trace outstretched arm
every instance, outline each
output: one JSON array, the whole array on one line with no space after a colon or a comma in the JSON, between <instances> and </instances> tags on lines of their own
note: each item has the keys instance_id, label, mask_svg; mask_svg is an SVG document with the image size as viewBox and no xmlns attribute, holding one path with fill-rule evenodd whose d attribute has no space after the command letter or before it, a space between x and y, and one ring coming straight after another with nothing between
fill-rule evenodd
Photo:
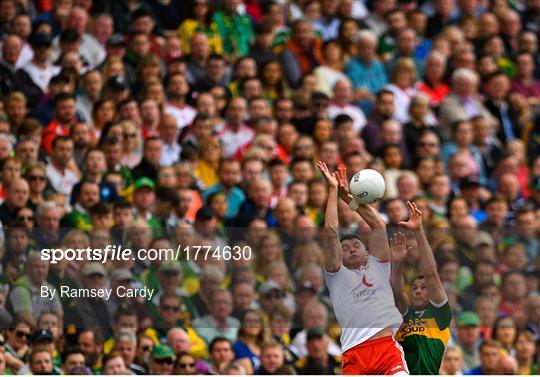
<instances>
[{"instance_id":1,"label":"outstretched arm","mask_svg":"<svg viewBox=\"0 0 540 377\"><path fill-rule=\"evenodd\" d=\"M404 261L407 255L406 238L403 233L395 233L390 243L391 276L390 278L393 294L396 306L402 315L404 315L408 308L408 299L404 291L404 270L403 272Z\"/></svg>"},{"instance_id":2,"label":"outstretched arm","mask_svg":"<svg viewBox=\"0 0 540 377\"><path fill-rule=\"evenodd\" d=\"M438 305L448 299L438 273L434 255L428 241L422 225L422 213L414 203L408 202L407 204L410 214L409 220L406 222L400 222L400 225L414 232L418 244L420 267L420 272L425 277L429 300Z\"/></svg>"},{"instance_id":3,"label":"outstretched arm","mask_svg":"<svg viewBox=\"0 0 540 377\"><path fill-rule=\"evenodd\" d=\"M339 236L338 229L339 225L338 214L338 181L335 173L330 173L327 166L324 162L320 161L316 164L325 178L329 190L325 213L325 222L323 232L323 238L325 246L324 260L325 268L328 272L336 272L342 267L342 257L341 246L339 240Z\"/></svg>"},{"instance_id":4,"label":"outstretched arm","mask_svg":"<svg viewBox=\"0 0 540 377\"><path fill-rule=\"evenodd\" d=\"M356 210L356 211L364 220L368 224L372 231L369 240L369 250L374 256L381 260L388 260L390 256L388 241L386 230L386 224L376 209L370 204L360 204ZM337 175L339 186L339 192L341 199L350 204L353 199L352 195L349 193L346 172L345 168L340 168Z\"/></svg>"}]
</instances>

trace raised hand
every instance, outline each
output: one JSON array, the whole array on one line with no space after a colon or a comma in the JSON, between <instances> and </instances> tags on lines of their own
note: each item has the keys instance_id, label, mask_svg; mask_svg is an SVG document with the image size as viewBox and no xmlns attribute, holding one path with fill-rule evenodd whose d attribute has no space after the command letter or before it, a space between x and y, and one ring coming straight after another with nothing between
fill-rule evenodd
<instances>
[{"instance_id":1,"label":"raised hand","mask_svg":"<svg viewBox=\"0 0 540 377\"><path fill-rule=\"evenodd\" d=\"M328 167L326 163L322 161L317 161L317 166L323 175L327 184L329 188L338 189L338 182L337 173L330 173Z\"/></svg>"},{"instance_id":2,"label":"raised hand","mask_svg":"<svg viewBox=\"0 0 540 377\"><path fill-rule=\"evenodd\" d=\"M409 201L408 200L407 205L409 212L409 217L408 221L400 221L399 225L411 230L419 230L422 226L422 213L418 208L416 204Z\"/></svg>"},{"instance_id":3,"label":"raised hand","mask_svg":"<svg viewBox=\"0 0 540 377\"><path fill-rule=\"evenodd\" d=\"M389 240L390 250L390 258L391 262L395 262L400 263L404 262L406 257L408 253L408 250L406 246L406 237L404 233L399 232L394 234L391 240Z\"/></svg>"},{"instance_id":4,"label":"raised hand","mask_svg":"<svg viewBox=\"0 0 540 377\"><path fill-rule=\"evenodd\" d=\"M346 168L340 167L336 175L338 179L338 190L340 198L346 202L349 203L352 201L353 197L349 192L348 183L346 172Z\"/></svg>"}]
</instances>

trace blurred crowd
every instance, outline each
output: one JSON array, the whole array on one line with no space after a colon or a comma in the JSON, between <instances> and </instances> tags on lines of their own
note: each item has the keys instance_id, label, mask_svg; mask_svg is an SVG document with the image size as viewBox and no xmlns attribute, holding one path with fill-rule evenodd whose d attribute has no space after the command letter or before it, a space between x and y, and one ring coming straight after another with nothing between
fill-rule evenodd
<instances>
[{"instance_id":1,"label":"blurred crowd","mask_svg":"<svg viewBox=\"0 0 540 377\"><path fill-rule=\"evenodd\" d=\"M321 159L333 170L344 165L349 176L366 167L378 170L386 178L386 197L376 204L388 223L389 238L398 230L397 224L408 217L406 201L414 201L423 212L423 220L454 315L451 338L440 372L450 374L537 374L537 343L540 338L539 258L540 194L540 103L540 0L0 0L0 219L2 227L0 318L0 374L340 374L339 333L323 278L323 248L319 238L328 188L313 163ZM42 248L103 249L110 244L138 249L182 249L179 260L115 260L105 263L69 259L53 265L41 259ZM110 298L41 297L42 287L113 290ZM339 205L340 232L367 235L365 223L341 201ZM409 235L405 279L409 284L417 274L415 237ZM152 299L120 297L118 287L156 289Z\"/></svg>"}]
</instances>

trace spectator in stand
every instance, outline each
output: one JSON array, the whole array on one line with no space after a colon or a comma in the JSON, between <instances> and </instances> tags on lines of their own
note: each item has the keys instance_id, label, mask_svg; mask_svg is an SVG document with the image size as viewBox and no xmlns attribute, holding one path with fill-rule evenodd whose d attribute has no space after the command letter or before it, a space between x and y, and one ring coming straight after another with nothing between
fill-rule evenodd
<instances>
[{"instance_id":1,"label":"spectator in stand","mask_svg":"<svg viewBox=\"0 0 540 377\"><path fill-rule=\"evenodd\" d=\"M253 39L253 31L250 19L246 15L238 13L238 8L240 4L240 0L228 0L223 3L222 8L218 10L214 13L213 22L215 23L223 45L223 49L226 55L233 60L248 54L250 45Z\"/></svg>"},{"instance_id":2,"label":"spectator in stand","mask_svg":"<svg viewBox=\"0 0 540 377\"><path fill-rule=\"evenodd\" d=\"M289 85L293 87L298 87L300 83L302 76L311 71L318 65L322 64L323 60L322 42L314 36L312 25L306 20L296 20L292 26L291 40L285 46L280 56L280 61Z\"/></svg>"},{"instance_id":3,"label":"spectator in stand","mask_svg":"<svg viewBox=\"0 0 540 377\"><path fill-rule=\"evenodd\" d=\"M182 42L182 52L186 55L190 54L190 44L189 42L195 33L204 33L208 38L211 52L219 54L223 54L223 50L221 37L217 30L217 25L212 19L213 15L213 11L211 2L204 0L192 0L187 8L190 12L190 14L180 25L178 29L178 35Z\"/></svg>"}]
</instances>

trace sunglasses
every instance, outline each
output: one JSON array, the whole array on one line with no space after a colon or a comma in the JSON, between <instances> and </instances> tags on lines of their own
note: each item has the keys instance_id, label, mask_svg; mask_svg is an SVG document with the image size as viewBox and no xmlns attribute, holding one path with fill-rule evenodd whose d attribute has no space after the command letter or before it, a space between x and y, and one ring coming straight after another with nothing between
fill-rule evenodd
<instances>
[{"instance_id":1,"label":"sunglasses","mask_svg":"<svg viewBox=\"0 0 540 377\"><path fill-rule=\"evenodd\" d=\"M418 146L425 147L434 147L438 145L435 143L422 142L418 144L420 145Z\"/></svg>"},{"instance_id":2,"label":"sunglasses","mask_svg":"<svg viewBox=\"0 0 540 377\"><path fill-rule=\"evenodd\" d=\"M154 363L155 362L158 364L171 364L173 363L173 359L171 358L166 358L164 359L154 359Z\"/></svg>"},{"instance_id":3,"label":"sunglasses","mask_svg":"<svg viewBox=\"0 0 540 377\"><path fill-rule=\"evenodd\" d=\"M193 368L195 367L195 363L180 363L179 362L178 367L185 368Z\"/></svg>"},{"instance_id":4,"label":"sunglasses","mask_svg":"<svg viewBox=\"0 0 540 377\"><path fill-rule=\"evenodd\" d=\"M16 219L16 220L21 221L34 221L34 217L32 216L18 216Z\"/></svg>"},{"instance_id":5,"label":"sunglasses","mask_svg":"<svg viewBox=\"0 0 540 377\"><path fill-rule=\"evenodd\" d=\"M30 334L20 330L16 331L16 333L17 337L27 339L29 338Z\"/></svg>"},{"instance_id":6,"label":"sunglasses","mask_svg":"<svg viewBox=\"0 0 540 377\"><path fill-rule=\"evenodd\" d=\"M160 306L162 310L167 311L177 312L180 311L180 307L176 306L162 305Z\"/></svg>"},{"instance_id":7,"label":"sunglasses","mask_svg":"<svg viewBox=\"0 0 540 377\"><path fill-rule=\"evenodd\" d=\"M46 178L43 176L30 175L28 178L30 181L45 181Z\"/></svg>"},{"instance_id":8,"label":"sunglasses","mask_svg":"<svg viewBox=\"0 0 540 377\"><path fill-rule=\"evenodd\" d=\"M136 138L137 136L137 134L135 133L124 133L123 136L127 138Z\"/></svg>"},{"instance_id":9,"label":"sunglasses","mask_svg":"<svg viewBox=\"0 0 540 377\"><path fill-rule=\"evenodd\" d=\"M151 351L153 348L153 347L149 345L144 345L146 346L142 346L142 350L145 352Z\"/></svg>"}]
</instances>

